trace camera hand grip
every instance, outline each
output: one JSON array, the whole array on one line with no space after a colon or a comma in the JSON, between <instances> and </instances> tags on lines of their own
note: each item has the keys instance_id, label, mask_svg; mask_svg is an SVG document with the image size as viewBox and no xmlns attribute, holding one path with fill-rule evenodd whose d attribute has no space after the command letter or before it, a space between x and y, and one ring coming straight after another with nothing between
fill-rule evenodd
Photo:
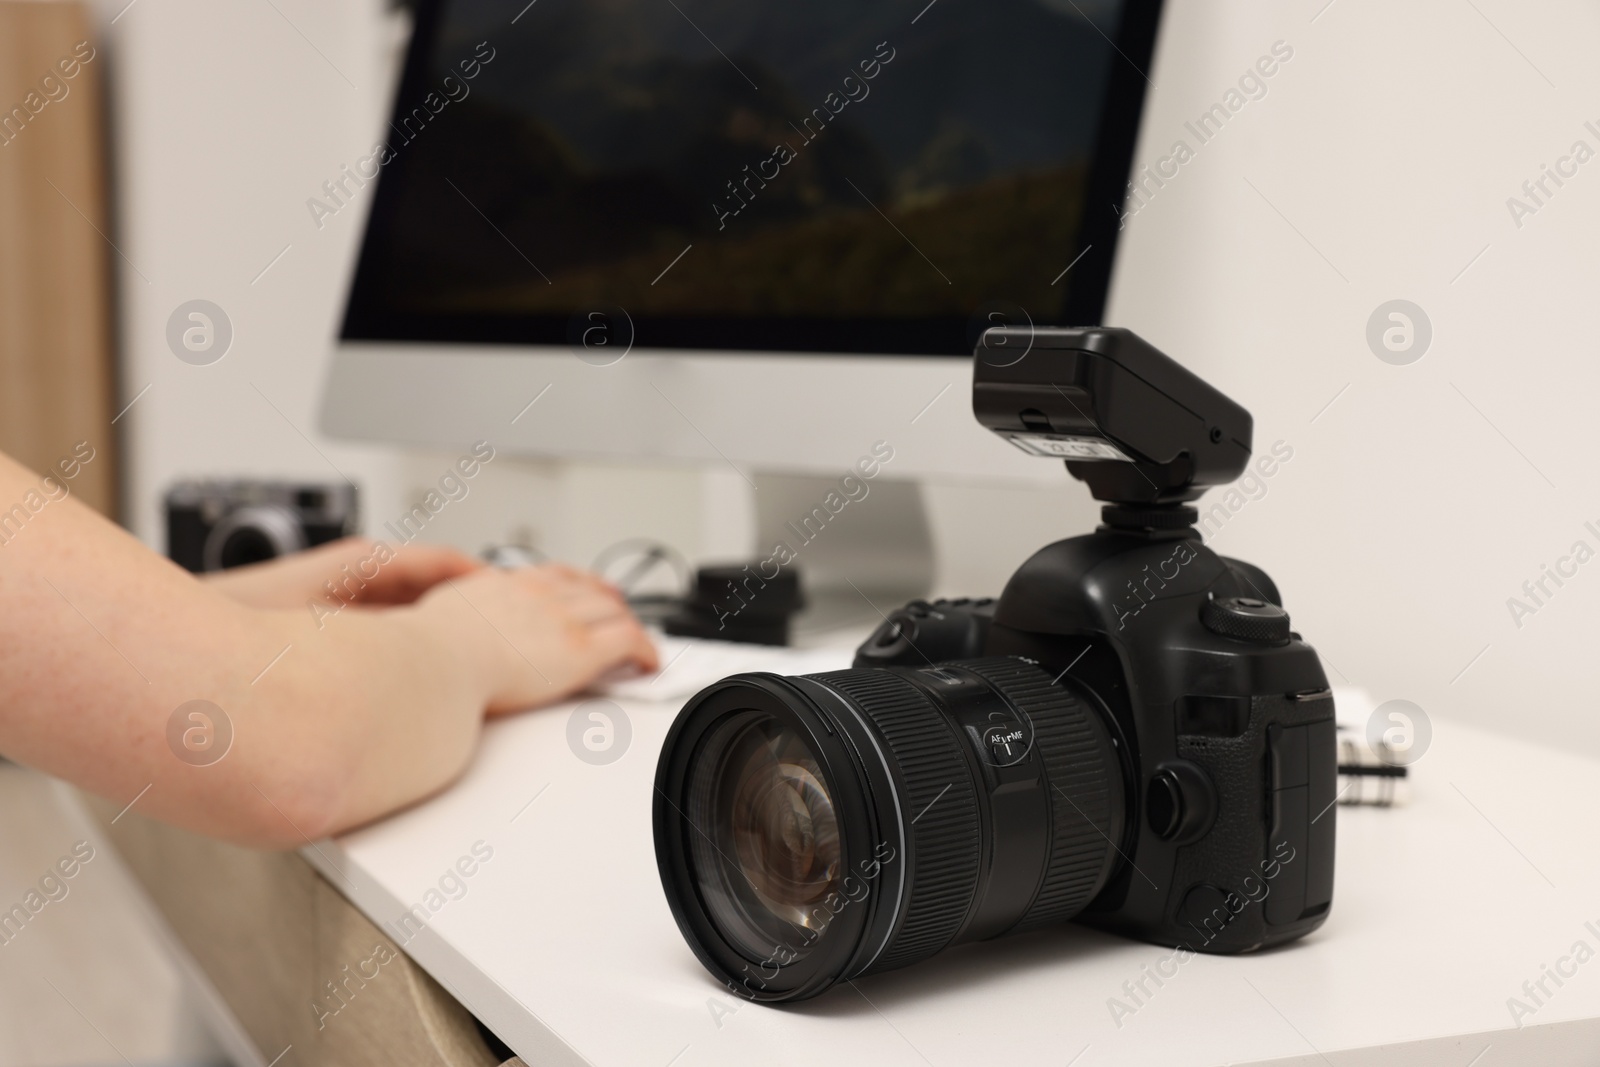
<instances>
[{"instance_id":1,"label":"camera hand grip","mask_svg":"<svg viewBox=\"0 0 1600 1067\"><path fill-rule=\"evenodd\" d=\"M1331 903L1335 820L1336 745L1334 720L1330 719L1291 727L1271 726L1268 733L1270 831L1268 844L1270 856L1284 864L1265 903L1265 919L1271 925L1285 925L1317 913Z\"/></svg>"}]
</instances>

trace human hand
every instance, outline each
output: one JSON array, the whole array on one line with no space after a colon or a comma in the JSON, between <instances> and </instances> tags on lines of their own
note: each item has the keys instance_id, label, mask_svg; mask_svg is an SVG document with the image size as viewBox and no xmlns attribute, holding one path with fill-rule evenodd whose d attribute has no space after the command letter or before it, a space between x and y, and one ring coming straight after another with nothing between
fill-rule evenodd
<instances>
[{"instance_id":1,"label":"human hand","mask_svg":"<svg viewBox=\"0 0 1600 1067\"><path fill-rule=\"evenodd\" d=\"M260 609L303 608L307 602L324 602L330 599L326 584L332 582L339 600L359 606L409 604L442 581L460 577L482 569L485 564L453 548L430 545L403 545L398 548L363 537L350 537L281 558L205 575L206 583L241 603Z\"/></svg>"},{"instance_id":2,"label":"human hand","mask_svg":"<svg viewBox=\"0 0 1600 1067\"><path fill-rule=\"evenodd\" d=\"M594 575L562 565L547 565L513 570L484 570L437 585L417 601L417 617L439 641L462 644L461 656L478 663L488 687L485 704L491 714L550 704L583 690L606 673L623 666L649 673L659 668L658 653L619 591Z\"/></svg>"}]
</instances>

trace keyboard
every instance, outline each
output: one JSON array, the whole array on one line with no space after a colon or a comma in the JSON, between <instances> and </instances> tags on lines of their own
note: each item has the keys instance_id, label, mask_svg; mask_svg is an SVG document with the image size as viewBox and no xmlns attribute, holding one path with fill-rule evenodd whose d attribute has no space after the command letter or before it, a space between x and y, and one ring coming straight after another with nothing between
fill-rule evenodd
<instances>
[{"instance_id":1,"label":"keyboard","mask_svg":"<svg viewBox=\"0 0 1600 1067\"><path fill-rule=\"evenodd\" d=\"M789 675L810 674L850 667L855 643L803 648L778 647L680 637L651 633L661 656L662 669L654 675L613 680L601 688L609 697L633 700L681 703L702 689L729 675L754 672L769 672Z\"/></svg>"}]
</instances>

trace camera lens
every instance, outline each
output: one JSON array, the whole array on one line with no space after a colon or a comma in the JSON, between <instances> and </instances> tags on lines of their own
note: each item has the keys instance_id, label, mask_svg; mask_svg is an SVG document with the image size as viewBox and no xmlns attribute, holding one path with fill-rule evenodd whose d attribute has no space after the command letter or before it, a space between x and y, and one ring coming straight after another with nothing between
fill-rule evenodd
<instances>
[{"instance_id":1,"label":"camera lens","mask_svg":"<svg viewBox=\"0 0 1600 1067\"><path fill-rule=\"evenodd\" d=\"M1116 872L1125 824L1124 775L1098 700L1068 678L1058 684L1026 660L999 657L916 669L858 669L794 678L762 674L731 677L701 692L684 708L667 739L658 770L654 815L657 856L668 901L689 944L711 972L744 997L771 1002L813 996L837 981L918 962L951 945L1065 920L1083 910Z\"/></svg>"},{"instance_id":2,"label":"camera lens","mask_svg":"<svg viewBox=\"0 0 1600 1067\"><path fill-rule=\"evenodd\" d=\"M265 561L296 552L307 547L304 529L297 515L288 509L275 504L242 506L228 513L210 530L202 549L202 569L209 572Z\"/></svg>"},{"instance_id":3,"label":"camera lens","mask_svg":"<svg viewBox=\"0 0 1600 1067\"><path fill-rule=\"evenodd\" d=\"M269 536L259 529L251 527L243 527L235 530L221 544L219 555L221 570L265 561L275 558L279 555L278 549Z\"/></svg>"},{"instance_id":4,"label":"camera lens","mask_svg":"<svg viewBox=\"0 0 1600 1067\"><path fill-rule=\"evenodd\" d=\"M760 955L778 941L804 942L807 934L815 936L828 912L818 907L841 882L841 849L837 816L817 758L798 734L769 715L753 713L724 721L710 738L708 755L696 762L688 809L690 821L709 830L694 842L700 893L719 928L744 952Z\"/></svg>"}]
</instances>

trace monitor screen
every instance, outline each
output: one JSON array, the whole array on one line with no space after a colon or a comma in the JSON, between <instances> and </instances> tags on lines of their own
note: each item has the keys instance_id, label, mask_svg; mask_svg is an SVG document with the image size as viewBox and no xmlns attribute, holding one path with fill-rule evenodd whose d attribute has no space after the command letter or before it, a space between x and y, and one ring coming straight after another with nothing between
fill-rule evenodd
<instances>
[{"instance_id":1,"label":"monitor screen","mask_svg":"<svg viewBox=\"0 0 1600 1067\"><path fill-rule=\"evenodd\" d=\"M556 0L424 0L391 121L371 153L340 173L326 206L378 182L344 327L345 340L569 344L591 314L625 312L637 346L704 350L967 354L983 321L1091 324L1102 311L1154 36L1158 0Z\"/></svg>"}]
</instances>

